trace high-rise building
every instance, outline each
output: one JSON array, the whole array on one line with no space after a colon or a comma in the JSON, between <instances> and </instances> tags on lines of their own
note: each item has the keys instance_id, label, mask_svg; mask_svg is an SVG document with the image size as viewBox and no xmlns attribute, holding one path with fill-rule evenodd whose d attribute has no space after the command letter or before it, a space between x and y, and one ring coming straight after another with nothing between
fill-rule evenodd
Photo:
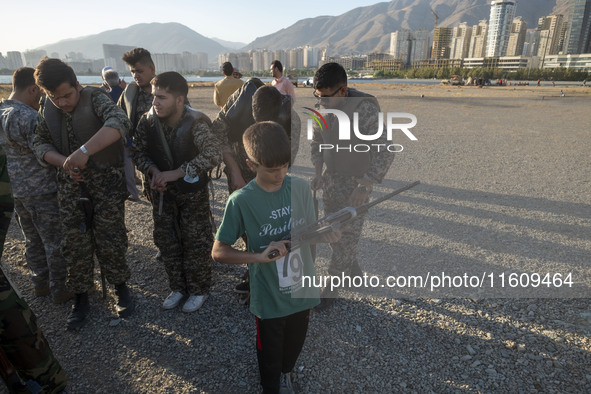
<instances>
[{"instance_id":1,"label":"high-rise building","mask_svg":"<svg viewBox=\"0 0 591 394\"><path fill-rule=\"evenodd\" d=\"M470 44L468 50L468 58L480 58L485 56L486 52L486 47L488 31L488 24L486 20L481 20L478 25L474 25L472 28L472 35L470 40Z\"/></svg>"},{"instance_id":2,"label":"high-rise building","mask_svg":"<svg viewBox=\"0 0 591 394\"><path fill-rule=\"evenodd\" d=\"M526 56L532 56L536 53L533 51L537 35L536 36L536 32L537 31L529 29L526 34L525 39L523 54Z\"/></svg>"},{"instance_id":3,"label":"high-rise building","mask_svg":"<svg viewBox=\"0 0 591 394\"><path fill-rule=\"evenodd\" d=\"M155 67L158 72L171 71L181 72L183 68L182 59L182 54L157 53L151 53L151 56L154 63Z\"/></svg>"},{"instance_id":4,"label":"high-rise building","mask_svg":"<svg viewBox=\"0 0 591 394\"><path fill-rule=\"evenodd\" d=\"M412 39L410 59L410 64L412 64L416 61L428 59L429 57L429 48L430 50L429 42L430 32L426 29L421 29L414 32Z\"/></svg>"},{"instance_id":5,"label":"high-rise building","mask_svg":"<svg viewBox=\"0 0 591 394\"><path fill-rule=\"evenodd\" d=\"M412 34L410 30L402 30L391 33L390 48L390 54L396 59L400 59L405 64L409 65L412 45Z\"/></svg>"},{"instance_id":6,"label":"high-rise building","mask_svg":"<svg viewBox=\"0 0 591 394\"><path fill-rule=\"evenodd\" d=\"M7 54L6 58L7 66L8 69L15 70L19 68L24 66L23 56L22 58L21 52L17 51L8 51Z\"/></svg>"},{"instance_id":7,"label":"high-rise building","mask_svg":"<svg viewBox=\"0 0 591 394\"><path fill-rule=\"evenodd\" d=\"M103 44L104 66L109 66L113 68L120 73L128 71L127 65L123 62L122 57L124 53L134 49L134 46L127 46L115 44Z\"/></svg>"},{"instance_id":8,"label":"high-rise building","mask_svg":"<svg viewBox=\"0 0 591 394\"><path fill-rule=\"evenodd\" d=\"M558 54L559 50L559 45L561 41L561 32L564 32L563 25L563 16L559 14L557 15L552 15L545 17L539 18L537 30L540 32L539 37L539 42L537 50L537 56L543 57L552 54Z\"/></svg>"},{"instance_id":9,"label":"high-rise building","mask_svg":"<svg viewBox=\"0 0 591 394\"><path fill-rule=\"evenodd\" d=\"M287 53L285 50L279 49L277 50L275 50L273 54L274 58L273 60L278 60L284 65L288 64L288 58ZM268 67L270 67L271 64L269 63Z\"/></svg>"},{"instance_id":10,"label":"high-rise building","mask_svg":"<svg viewBox=\"0 0 591 394\"><path fill-rule=\"evenodd\" d=\"M268 51L265 49L263 50L249 51L251 55L252 63L252 69L255 71L259 71L266 70L267 67L265 62L264 61L264 53Z\"/></svg>"},{"instance_id":11,"label":"high-rise building","mask_svg":"<svg viewBox=\"0 0 591 394\"><path fill-rule=\"evenodd\" d=\"M450 51L450 47L452 35L452 29L448 27L435 27L434 32L433 45L431 55L431 59L449 59Z\"/></svg>"},{"instance_id":12,"label":"high-rise building","mask_svg":"<svg viewBox=\"0 0 591 394\"><path fill-rule=\"evenodd\" d=\"M206 70L208 65L208 54L203 52L191 53L186 51L182 53L182 70L185 71L190 72L202 70Z\"/></svg>"},{"instance_id":13,"label":"high-rise building","mask_svg":"<svg viewBox=\"0 0 591 394\"><path fill-rule=\"evenodd\" d=\"M568 33L569 25L567 18L563 19L562 27L560 28L557 49L557 54L565 54L566 52L567 33Z\"/></svg>"},{"instance_id":14,"label":"high-rise building","mask_svg":"<svg viewBox=\"0 0 591 394\"><path fill-rule=\"evenodd\" d=\"M569 18L569 31L567 32L566 53L571 54L579 54L591 52L591 0L572 0Z\"/></svg>"},{"instance_id":15,"label":"high-rise building","mask_svg":"<svg viewBox=\"0 0 591 394\"><path fill-rule=\"evenodd\" d=\"M304 62L303 66L306 68L316 68L318 64L319 53L319 49L314 47L306 46L304 48Z\"/></svg>"},{"instance_id":16,"label":"high-rise building","mask_svg":"<svg viewBox=\"0 0 591 394\"><path fill-rule=\"evenodd\" d=\"M47 54L45 50L29 50L22 53L22 54L24 61L24 66L31 67L35 68L38 64L40 60L46 56L47 56Z\"/></svg>"},{"instance_id":17,"label":"high-rise building","mask_svg":"<svg viewBox=\"0 0 591 394\"><path fill-rule=\"evenodd\" d=\"M275 52L273 51L265 51L263 54L263 68L260 70L264 70L269 71L272 63L275 59Z\"/></svg>"},{"instance_id":18,"label":"high-rise building","mask_svg":"<svg viewBox=\"0 0 591 394\"><path fill-rule=\"evenodd\" d=\"M527 31L527 23L520 17L516 17L513 21L508 43L507 52L506 56L519 56L523 55Z\"/></svg>"},{"instance_id":19,"label":"high-rise building","mask_svg":"<svg viewBox=\"0 0 591 394\"><path fill-rule=\"evenodd\" d=\"M467 58L468 56L470 41L472 33L472 28L467 25L468 24L464 22L452 29L452 36L450 48L450 59L460 59Z\"/></svg>"},{"instance_id":20,"label":"high-rise building","mask_svg":"<svg viewBox=\"0 0 591 394\"><path fill-rule=\"evenodd\" d=\"M506 52L513 19L515 15L516 5L516 0L491 0L491 10L489 20L489 24L486 47L486 57L496 57L505 56Z\"/></svg>"}]
</instances>

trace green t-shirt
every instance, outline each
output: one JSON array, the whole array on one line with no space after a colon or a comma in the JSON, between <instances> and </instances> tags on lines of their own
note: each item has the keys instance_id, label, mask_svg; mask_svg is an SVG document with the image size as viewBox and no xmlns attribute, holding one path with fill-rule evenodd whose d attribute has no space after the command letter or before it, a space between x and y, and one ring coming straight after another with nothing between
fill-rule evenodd
<instances>
[{"instance_id":1,"label":"green t-shirt","mask_svg":"<svg viewBox=\"0 0 591 394\"><path fill-rule=\"evenodd\" d=\"M286 176L281 189L275 192L267 192L260 188L254 180L241 189L231 194L227 203L222 222L216 235L216 240L232 246L242 234L246 233L248 240L247 248L249 252L260 253L273 241L278 241L289 237L291 230L315 221L313 201L309 184L301 178ZM249 264L250 282L250 311L258 317L264 319L283 317L319 305L319 289L312 287L302 287L302 276L314 277L315 273L314 265L309 246L304 245L275 262Z\"/></svg>"}]
</instances>

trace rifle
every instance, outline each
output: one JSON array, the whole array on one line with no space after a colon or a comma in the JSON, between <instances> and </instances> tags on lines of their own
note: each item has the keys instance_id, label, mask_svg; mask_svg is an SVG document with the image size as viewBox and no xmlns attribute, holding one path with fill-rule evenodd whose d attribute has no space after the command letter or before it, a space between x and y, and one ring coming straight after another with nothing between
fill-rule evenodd
<instances>
[{"instance_id":1,"label":"rifle","mask_svg":"<svg viewBox=\"0 0 591 394\"><path fill-rule=\"evenodd\" d=\"M419 184L421 181L416 181L390 193L358 207L346 207L332 214L331 214L293 232L283 240L291 239L291 244L288 248L288 252L298 248L303 244L309 243L313 240L325 234L338 231L347 223L351 221L358 216L365 214L370 208L399 194ZM273 259L279 255L279 251L275 249L268 253L267 257Z\"/></svg>"}]
</instances>

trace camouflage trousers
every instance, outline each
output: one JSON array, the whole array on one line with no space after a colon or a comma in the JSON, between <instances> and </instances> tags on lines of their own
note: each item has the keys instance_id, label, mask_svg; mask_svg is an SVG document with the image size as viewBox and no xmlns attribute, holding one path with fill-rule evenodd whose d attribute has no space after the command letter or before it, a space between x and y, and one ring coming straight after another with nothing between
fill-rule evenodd
<instances>
[{"instance_id":1,"label":"camouflage trousers","mask_svg":"<svg viewBox=\"0 0 591 394\"><path fill-rule=\"evenodd\" d=\"M125 200L127 196L123 168L110 168L102 170L93 169L81 171L85 182L80 184L71 181L64 171L58 169L58 201L62 225L63 240L60 248L67 264L67 287L76 294L88 291L93 285L94 257L95 253L102 271L109 282L116 285L126 282L131 275L126 262L126 254L128 242L125 220ZM87 204L79 199L84 193L90 200ZM89 222L85 210L85 206L90 209L92 217Z\"/></svg>"},{"instance_id":2,"label":"camouflage trousers","mask_svg":"<svg viewBox=\"0 0 591 394\"><path fill-rule=\"evenodd\" d=\"M60 217L56 193L49 194L34 196L15 198L15 209L18 221L25 238L25 252L27 263L32 273L32 281L36 287L42 287L49 282L52 293L65 289L66 271L66 264L60 250L60 245L62 238Z\"/></svg>"},{"instance_id":3,"label":"camouflage trousers","mask_svg":"<svg viewBox=\"0 0 591 394\"><path fill-rule=\"evenodd\" d=\"M351 270L358 267L358 244L363 229L364 217L362 216L357 218L348 224L349 230L342 233L342 237L338 242L330 244L332 252L329 264L328 273L331 275L351 274ZM352 177L326 172L323 178L323 194L324 212L325 216L335 212L345 207L350 206L349 199L352 193L359 183Z\"/></svg>"},{"instance_id":4,"label":"camouflage trousers","mask_svg":"<svg viewBox=\"0 0 591 394\"><path fill-rule=\"evenodd\" d=\"M165 192L162 215L158 214L159 209L160 193L152 190L154 229L154 242L161 252L165 267L169 280L170 290L196 295L208 294L211 284L212 268L211 251L213 243L212 227L210 220L210 210L208 188L207 186L197 192L178 194L173 190Z\"/></svg>"},{"instance_id":5,"label":"camouflage trousers","mask_svg":"<svg viewBox=\"0 0 591 394\"><path fill-rule=\"evenodd\" d=\"M0 344L8 359L25 383L32 380L40 385L44 393L55 393L60 392L67 386L67 376L52 352L47 341L42 332L37 326L36 317L25 301L16 294L2 271L0 269Z\"/></svg>"}]
</instances>

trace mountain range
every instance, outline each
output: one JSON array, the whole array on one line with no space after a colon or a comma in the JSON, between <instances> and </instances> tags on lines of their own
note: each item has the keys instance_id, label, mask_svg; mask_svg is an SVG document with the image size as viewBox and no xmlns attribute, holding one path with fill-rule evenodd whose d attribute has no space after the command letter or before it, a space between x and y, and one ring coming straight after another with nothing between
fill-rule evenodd
<instances>
[{"instance_id":1,"label":"mountain range","mask_svg":"<svg viewBox=\"0 0 591 394\"><path fill-rule=\"evenodd\" d=\"M322 16L301 20L291 26L269 35L258 38L243 49L270 49L291 48L306 45L328 49L328 55L341 55L374 52L387 52L389 48L390 33L397 30L406 29L414 30L423 29L433 30L435 21L431 8L439 17L438 26L452 27L464 21L473 26L483 19L488 20L491 8L489 0L395 0L355 9L336 17ZM517 3L516 16L522 16L530 28L535 28L540 17L555 13L568 14L570 0L522 0Z\"/></svg>"},{"instance_id":2,"label":"mountain range","mask_svg":"<svg viewBox=\"0 0 591 394\"><path fill-rule=\"evenodd\" d=\"M240 50L244 51L252 49L288 49L308 45L328 49L328 55L342 55L373 52L387 52L389 48L390 33L397 30L406 29L414 30L423 29L433 30L435 18L431 9L439 16L438 26L452 27L463 21L473 25L484 19L488 20L490 12L490 0L394 0L356 8L339 16L321 16L300 20L292 25L266 36L258 38ZM95 59L103 57L102 44L115 44L145 47L154 53L206 52L211 62L221 53L238 51L242 44L208 38L179 23L142 23L125 28L111 30L89 36L69 39L41 47L50 54L56 52L63 56L70 52L81 52L86 58ZM540 17L556 13L568 16L571 0L519 0L515 16L522 16L530 28L535 28Z\"/></svg>"},{"instance_id":3,"label":"mountain range","mask_svg":"<svg viewBox=\"0 0 591 394\"><path fill-rule=\"evenodd\" d=\"M215 59L219 53L227 52L228 48L212 39L206 37L179 23L141 23L125 28L109 30L98 34L64 40L38 48L46 50L48 54L56 52L63 56L70 52L78 52L83 54L86 59L99 59L103 57L103 44L113 44L143 47L154 53L180 53L187 51L192 53L203 52L207 53L210 59Z\"/></svg>"}]
</instances>

